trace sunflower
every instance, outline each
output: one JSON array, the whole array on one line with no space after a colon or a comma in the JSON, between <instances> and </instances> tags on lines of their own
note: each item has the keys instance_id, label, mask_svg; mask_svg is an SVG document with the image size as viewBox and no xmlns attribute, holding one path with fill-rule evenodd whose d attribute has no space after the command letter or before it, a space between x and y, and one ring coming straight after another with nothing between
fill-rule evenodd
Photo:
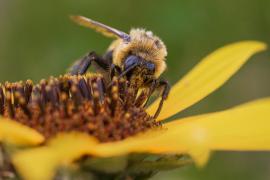
<instances>
[{"instance_id":1,"label":"sunflower","mask_svg":"<svg viewBox=\"0 0 270 180\"><path fill-rule=\"evenodd\" d=\"M125 178L130 177L137 172L141 175L148 175L163 169L181 166L190 163L190 158L199 167L205 166L212 151L270 151L270 138L269 134L270 122L270 99L266 98L257 100L222 111L177 119L168 122L167 119L193 105L221 86L254 54L266 49L266 45L260 42L252 41L244 41L228 45L217 50L206 57L182 79L173 86L168 98L165 102L159 116L155 120L152 116L158 107L159 99L145 109L142 105L145 100L146 93L130 88L124 79L113 79L113 86L103 94L102 87L103 76L98 75L68 76L52 77L48 80L43 80L35 86L31 81L3 84L0 93L0 108L2 116L0 123L0 140L2 144L3 154L8 153L3 159L2 172L15 172L24 179L31 180L43 179L48 180L62 175L58 170L73 167L74 172L80 168L89 168L97 174L100 179L106 174L119 172L117 178ZM130 157L127 165L126 156ZM148 157L152 154L152 159Z\"/></svg>"}]
</instances>

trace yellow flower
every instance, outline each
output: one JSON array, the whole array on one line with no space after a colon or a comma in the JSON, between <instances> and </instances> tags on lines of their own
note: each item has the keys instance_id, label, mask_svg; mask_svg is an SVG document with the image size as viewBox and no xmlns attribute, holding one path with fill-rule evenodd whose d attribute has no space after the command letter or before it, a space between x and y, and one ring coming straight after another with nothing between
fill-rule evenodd
<instances>
[{"instance_id":1,"label":"yellow flower","mask_svg":"<svg viewBox=\"0 0 270 180\"><path fill-rule=\"evenodd\" d=\"M266 151L270 150L270 136L269 132L270 124L270 98L265 98L234 107L224 111L205 114L179 119L167 123L163 123L162 128L155 128L134 136L118 141L101 143L94 138L84 133L76 132L59 134L44 144L44 137L36 131L14 121L3 119L0 120L0 141L22 145L33 146L24 150L16 152L12 157L12 161L16 169L22 177L29 180L44 179L52 179L57 168L62 165L68 165L83 156L87 155L99 157L112 157L135 153L172 154L186 154L190 155L198 166L203 166L207 161L212 151ZM225 46L217 50L205 58L181 80L174 85L166 101L160 114L156 120L163 121L191 106L211 93L222 85L254 54L266 49L266 44L254 41L244 41ZM160 100L157 100L146 109L149 114L154 114Z\"/></svg>"}]
</instances>

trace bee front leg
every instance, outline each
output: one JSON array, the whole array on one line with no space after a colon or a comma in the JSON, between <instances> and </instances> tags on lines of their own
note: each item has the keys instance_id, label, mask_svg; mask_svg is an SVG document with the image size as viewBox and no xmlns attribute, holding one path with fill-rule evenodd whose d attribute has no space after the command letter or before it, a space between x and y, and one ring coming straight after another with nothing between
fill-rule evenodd
<instances>
[{"instance_id":1,"label":"bee front leg","mask_svg":"<svg viewBox=\"0 0 270 180\"><path fill-rule=\"evenodd\" d=\"M110 79L113 80L111 79L115 76L119 76L119 73L120 75L122 71L121 68L112 63L110 66Z\"/></svg>"},{"instance_id":2,"label":"bee front leg","mask_svg":"<svg viewBox=\"0 0 270 180\"><path fill-rule=\"evenodd\" d=\"M158 81L157 79L158 86L156 87L161 88L163 89L160 102L157 110L156 111L155 116L154 114L154 118L157 118L162 108L163 104L163 103L167 98L169 94L171 88L169 82L167 80L159 79Z\"/></svg>"},{"instance_id":3,"label":"bee front leg","mask_svg":"<svg viewBox=\"0 0 270 180\"><path fill-rule=\"evenodd\" d=\"M90 66L93 60L97 65L103 69L107 71L110 66L110 63L101 57L99 56L94 52L90 52L88 55L77 61L72 65L69 71L70 74L73 75L80 75L85 74L88 69Z\"/></svg>"},{"instance_id":4,"label":"bee front leg","mask_svg":"<svg viewBox=\"0 0 270 180\"><path fill-rule=\"evenodd\" d=\"M157 80L153 80L151 83L151 84L148 90L148 95L143 107L145 108L147 105L149 101L151 96L154 92L156 88L156 87L158 84Z\"/></svg>"}]
</instances>

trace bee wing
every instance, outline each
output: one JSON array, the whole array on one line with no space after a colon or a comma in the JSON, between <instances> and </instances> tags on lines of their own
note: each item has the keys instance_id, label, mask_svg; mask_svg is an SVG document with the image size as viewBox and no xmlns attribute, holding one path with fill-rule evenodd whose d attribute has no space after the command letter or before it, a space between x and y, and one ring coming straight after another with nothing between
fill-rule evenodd
<instances>
[{"instance_id":1,"label":"bee wing","mask_svg":"<svg viewBox=\"0 0 270 180\"><path fill-rule=\"evenodd\" d=\"M93 29L98 32L108 37L116 38L120 38L125 40L129 40L130 38L131 37L127 34L123 32L108 26L101 23L85 17L81 16L70 16L71 19L76 23L82 26L84 26Z\"/></svg>"}]
</instances>

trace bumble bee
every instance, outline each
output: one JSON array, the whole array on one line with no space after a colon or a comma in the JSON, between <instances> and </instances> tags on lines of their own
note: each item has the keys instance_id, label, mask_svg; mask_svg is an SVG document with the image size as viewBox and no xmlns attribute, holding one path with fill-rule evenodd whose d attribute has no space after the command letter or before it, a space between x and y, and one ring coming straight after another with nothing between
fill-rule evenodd
<instances>
[{"instance_id":1,"label":"bumble bee","mask_svg":"<svg viewBox=\"0 0 270 180\"><path fill-rule=\"evenodd\" d=\"M96 53L92 52L80 60L75 62L70 70L70 74L74 75L87 73L86 72L92 62L93 62L105 71L109 70L110 74L117 74L118 77L126 77L131 86L138 88L148 88L148 97L144 105L148 102L149 98L156 89L163 90L160 103L154 117L157 117L161 109L163 102L167 97L170 89L169 83L165 80L161 79L160 76L166 68L166 62L167 50L165 45L162 40L151 32L144 29L131 29L129 34L82 16L71 16L71 19L78 24L95 30L105 36L117 39L112 42L104 56L98 56Z\"/></svg>"}]
</instances>

